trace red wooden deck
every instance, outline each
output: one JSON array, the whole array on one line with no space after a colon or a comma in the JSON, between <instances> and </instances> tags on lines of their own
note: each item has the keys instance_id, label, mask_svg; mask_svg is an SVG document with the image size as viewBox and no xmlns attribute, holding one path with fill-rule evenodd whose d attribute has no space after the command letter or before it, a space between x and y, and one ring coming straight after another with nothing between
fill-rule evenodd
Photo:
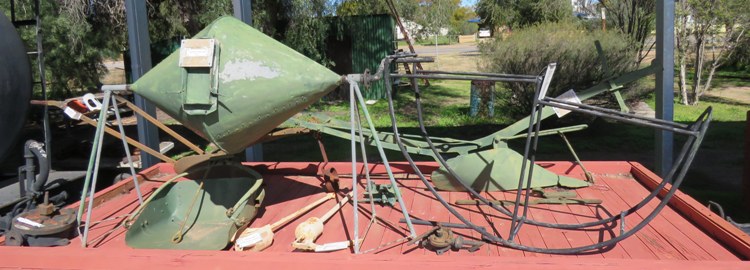
<instances>
[{"instance_id":1,"label":"red wooden deck","mask_svg":"<svg viewBox=\"0 0 750 270\"><path fill-rule=\"evenodd\" d=\"M349 249L326 254L306 254L294 252L290 244L294 239L294 228L309 217L320 216L336 202L329 201L277 231L273 246L261 253L225 251L174 251L134 250L125 245L123 228L116 225L138 205L130 182L123 182L98 193L92 220L99 221L92 226L88 250L81 248L79 239L74 239L69 246L54 248L28 248L0 247L1 265L16 267L60 267L65 268L115 266L130 268L145 266L173 266L203 268L228 268L232 265L268 266L273 265L320 267L345 264L361 268L380 268L387 265L417 268L463 268L507 265L532 269L543 268L596 268L629 269L638 267L683 268L750 269L750 262L744 261L750 257L750 238L717 217L682 192L647 226L633 236L608 249L579 255L560 256L521 251L487 243L478 252L454 251L438 256L433 252L398 242L408 234L405 224L397 223L402 216L399 208L375 206L377 220L365 235L371 213L369 204L360 203L360 237L365 237L360 251L370 251L363 255L352 255ZM609 213L617 214L640 201L660 179L637 163L621 162L586 162L586 168L593 172L596 179L595 186L576 190L580 198L602 198L602 207L575 205L538 205L531 208L529 216L535 220L562 223L576 223L594 220ZM319 163L251 163L265 177L266 189L265 208L250 227L258 227L271 223L322 196L319 177L315 176ZM518 235L518 243L540 247L557 248L586 245L609 239L619 234L619 228L597 228L586 230L560 230L524 225ZM458 223L427 190L406 164L394 164L394 168L407 207L414 218ZM510 223L508 218L486 206L456 206L459 212L475 223L506 237ZM325 224L325 232L315 243L326 243L347 240L352 237L353 218L352 207L350 203ZM170 164L160 164L145 171L141 187L146 197L174 173ZM557 173L583 178L580 169L569 162L540 162L543 166ZM653 202L626 219L626 226L638 224L658 202ZM382 164L370 167L375 182L387 183ZM451 203L458 199L469 199L468 194L461 192L440 192ZM475 239L480 235L468 229L453 229L456 233ZM494 192L485 195L498 199L512 199L512 193ZM330 163L340 172L350 172L350 163ZM426 174L437 167L432 163L420 163ZM351 187L351 178L341 178L342 188ZM428 226L415 225L418 234L426 230Z\"/></svg>"}]
</instances>

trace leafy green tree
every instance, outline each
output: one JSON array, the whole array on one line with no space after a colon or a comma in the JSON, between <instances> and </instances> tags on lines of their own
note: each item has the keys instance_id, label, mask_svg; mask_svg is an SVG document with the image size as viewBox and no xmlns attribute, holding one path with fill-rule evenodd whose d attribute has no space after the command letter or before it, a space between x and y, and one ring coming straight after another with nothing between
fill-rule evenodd
<instances>
[{"instance_id":1,"label":"leafy green tree","mask_svg":"<svg viewBox=\"0 0 750 270\"><path fill-rule=\"evenodd\" d=\"M637 47L638 56L635 60L637 67L653 48L655 45L655 41L649 41L648 39L655 26L656 0L601 0L600 5L606 9L606 13L608 28L614 28L627 35L631 38Z\"/></svg>"},{"instance_id":2,"label":"leafy green tree","mask_svg":"<svg viewBox=\"0 0 750 270\"><path fill-rule=\"evenodd\" d=\"M481 0L477 3L476 12L482 19L484 24L494 29L504 25L511 28L518 27L524 27L545 22L558 22L572 18L572 6L570 0Z\"/></svg>"},{"instance_id":3,"label":"leafy green tree","mask_svg":"<svg viewBox=\"0 0 750 270\"><path fill-rule=\"evenodd\" d=\"M337 4L336 15L341 16L366 15L381 14L390 14L390 11L385 0L338 0L341 1ZM402 19L413 20L420 2L419 0L392 0L393 3L399 14Z\"/></svg>"},{"instance_id":4,"label":"leafy green tree","mask_svg":"<svg viewBox=\"0 0 750 270\"><path fill-rule=\"evenodd\" d=\"M458 7L458 1L452 0L421 0L418 7L415 22L422 26L422 32L431 35L436 35L440 34L441 29L450 27L454 12Z\"/></svg>"},{"instance_id":5,"label":"leafy green tree","mask_svg":"<svg viewBox=\"0 0 750 270\"><path fill-rule=\"evenodd\" d=\"M686 105L694 105L699 103L700 97L710 89L713 78L717 69L726 63L727 59L731 58L739 44L743 43L747 37L745 33L750 22L750 0L714 0L710 1L698 0L680 0L677 6L677 40L680 94L682 103ZM693 74L692 85L688 88L686 75L691 70ZM691 61L692 67L687 65Z\"/></svg>"}]
</instances>

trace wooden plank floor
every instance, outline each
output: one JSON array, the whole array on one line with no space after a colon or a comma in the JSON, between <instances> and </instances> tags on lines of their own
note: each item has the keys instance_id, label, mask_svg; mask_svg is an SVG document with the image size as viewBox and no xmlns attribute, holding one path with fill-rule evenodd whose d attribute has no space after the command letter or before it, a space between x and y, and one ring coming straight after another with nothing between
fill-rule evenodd
<instances>
[{"instance_id":1,"label":"wooden plank floor","mask_svg":"<svg viewBox=\"0 0 750 270\"><path fill-rule=\"evenodd\" d=\"M739 257L726 247L702 231L670 207L666 208L642 230L618 244L604 249L577 255L552 255L523 251L493 244L485 244L478 252L452 251L442 255L453 257L477 256L605 259L728 261L740 261ZM580 198L596 198L604 200L600 206L569 205L536 205L529 208L529 217L539 221L558 223L575 223L593 221L609 215L616 215L639 202L649 191L629 174L630 166L625 162L598 162L587 164L587 168L595 174L595 186L575 190ZM276 164L263 170L266 192L264 207L250 226L259 227L273 222L324 196L317 176L301 176L288 169L273 169L285 164ZM365 234L373 214L368 203L360 203L359 236L364 237L360 251L385 256L438 256L433 252L403 243L409 232L405 224L398 222L403 217L400 206L374 206L376 219ZM104 249L127 248L124 240L125 230L119 225L126 214L134 210L137 205L135 191L116 196L94 208L93 220L100 220L92 226L90 240L93 247ZM559 230L525 224L516 238L516 243L544 248L566 248L592 244L610 239L619 234L620 224L610 225L583 230ZM405 204L412 218L459 223L435 198L416 175L401 170L397 176ZM456 200L469 198L468 193L440 191L439 195L449 201L459 213L472 222L505 238L508 234L511 219L487 206L453 205ZM325 224L325 231L315 243L327 243L347 240L353 238L353 206L348 204ZM266 252L293 252L294 230L298 224L311 217L319 217L335 205L340 196L335 200L330 200L301 217L289 223L275 233L274 243ZM143 183L141 187L146 197L171 175L171 167L162 164L161 175ZM544 164L552 171L582 179L581 169L566 162ZM655 200L625 220L627 230L642 220L657 205ZM374 166L372 179L376 183L389 183L381 167ZM490 198L514 200L515 192L492 192L483 194ZM454 229L455 233L473 240L479 240L479 233L466 229ZM341 177L342 190L351 189L351 178ZM75 238L66 248L80 248L80 241ZM424 232L430 226L414 225L417 234ZM351 254L352 249L333 252L335 254ZM331 165L342 167L338 172L346 171L346 163ZM365 179L360 179L359 192L363 192Z\"/></svg>"}]
</instances>

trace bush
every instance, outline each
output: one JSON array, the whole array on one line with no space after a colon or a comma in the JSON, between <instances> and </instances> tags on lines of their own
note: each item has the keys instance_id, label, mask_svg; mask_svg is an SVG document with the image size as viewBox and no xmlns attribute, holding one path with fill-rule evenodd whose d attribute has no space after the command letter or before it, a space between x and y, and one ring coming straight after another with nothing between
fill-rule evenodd
<instances>
[{"instance_id":1,"label":"bush","mask_svg":"<svg viewBox=\"0 0 750 270\"><path fill-rule=\"evenodd\" d=\"M750 33L745 32L742 34L746 36L739 38L742 40L737 45L734 52L727 61L726 65L727 69L731 70L740 71L745 71L750 72Z\"/></svg>"},{"instance_id":2,"label":"bush","mask_svg":"<svg viewBox=\"0 0 750 270\"><path fill-rule=\"evenodd\" d=\"M482 68L488 72L512 74L524 74L535 75L540 73L550 63L557 63L557 68L547 96L557 96L570 89L581 90L594 85L604 79L632 70L635 56L634 44L625 36L616 32L586 31L578 24L570 22L540 24L516 31L506 38L497 37L492 41L479 45L483 56ZM502 98L506 99L510 107L509 112L515 116L529 114L534 92L534 86L527 83L505 83L505 91L501 92ZM600 41L606 57L609 69L608 73L604 75L595 45L596 40Z\"/></svg>"}]
</instances>

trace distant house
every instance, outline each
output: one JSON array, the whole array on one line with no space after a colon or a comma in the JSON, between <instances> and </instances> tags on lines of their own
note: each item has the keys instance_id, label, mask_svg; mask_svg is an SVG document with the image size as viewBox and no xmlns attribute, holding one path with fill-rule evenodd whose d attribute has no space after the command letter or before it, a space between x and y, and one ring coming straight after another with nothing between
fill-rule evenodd
<instances>
[{"instance_id":1,"label":"distant house","mask_svg":"<svg viewBox=\"0 0 750 270\"><path fill-rule=\"evenodd\" d=\"M571 0L572 5L574 14L586 14L590 12L589 7L591 5L590 0Z\"/></svg>"}]
</instances>

